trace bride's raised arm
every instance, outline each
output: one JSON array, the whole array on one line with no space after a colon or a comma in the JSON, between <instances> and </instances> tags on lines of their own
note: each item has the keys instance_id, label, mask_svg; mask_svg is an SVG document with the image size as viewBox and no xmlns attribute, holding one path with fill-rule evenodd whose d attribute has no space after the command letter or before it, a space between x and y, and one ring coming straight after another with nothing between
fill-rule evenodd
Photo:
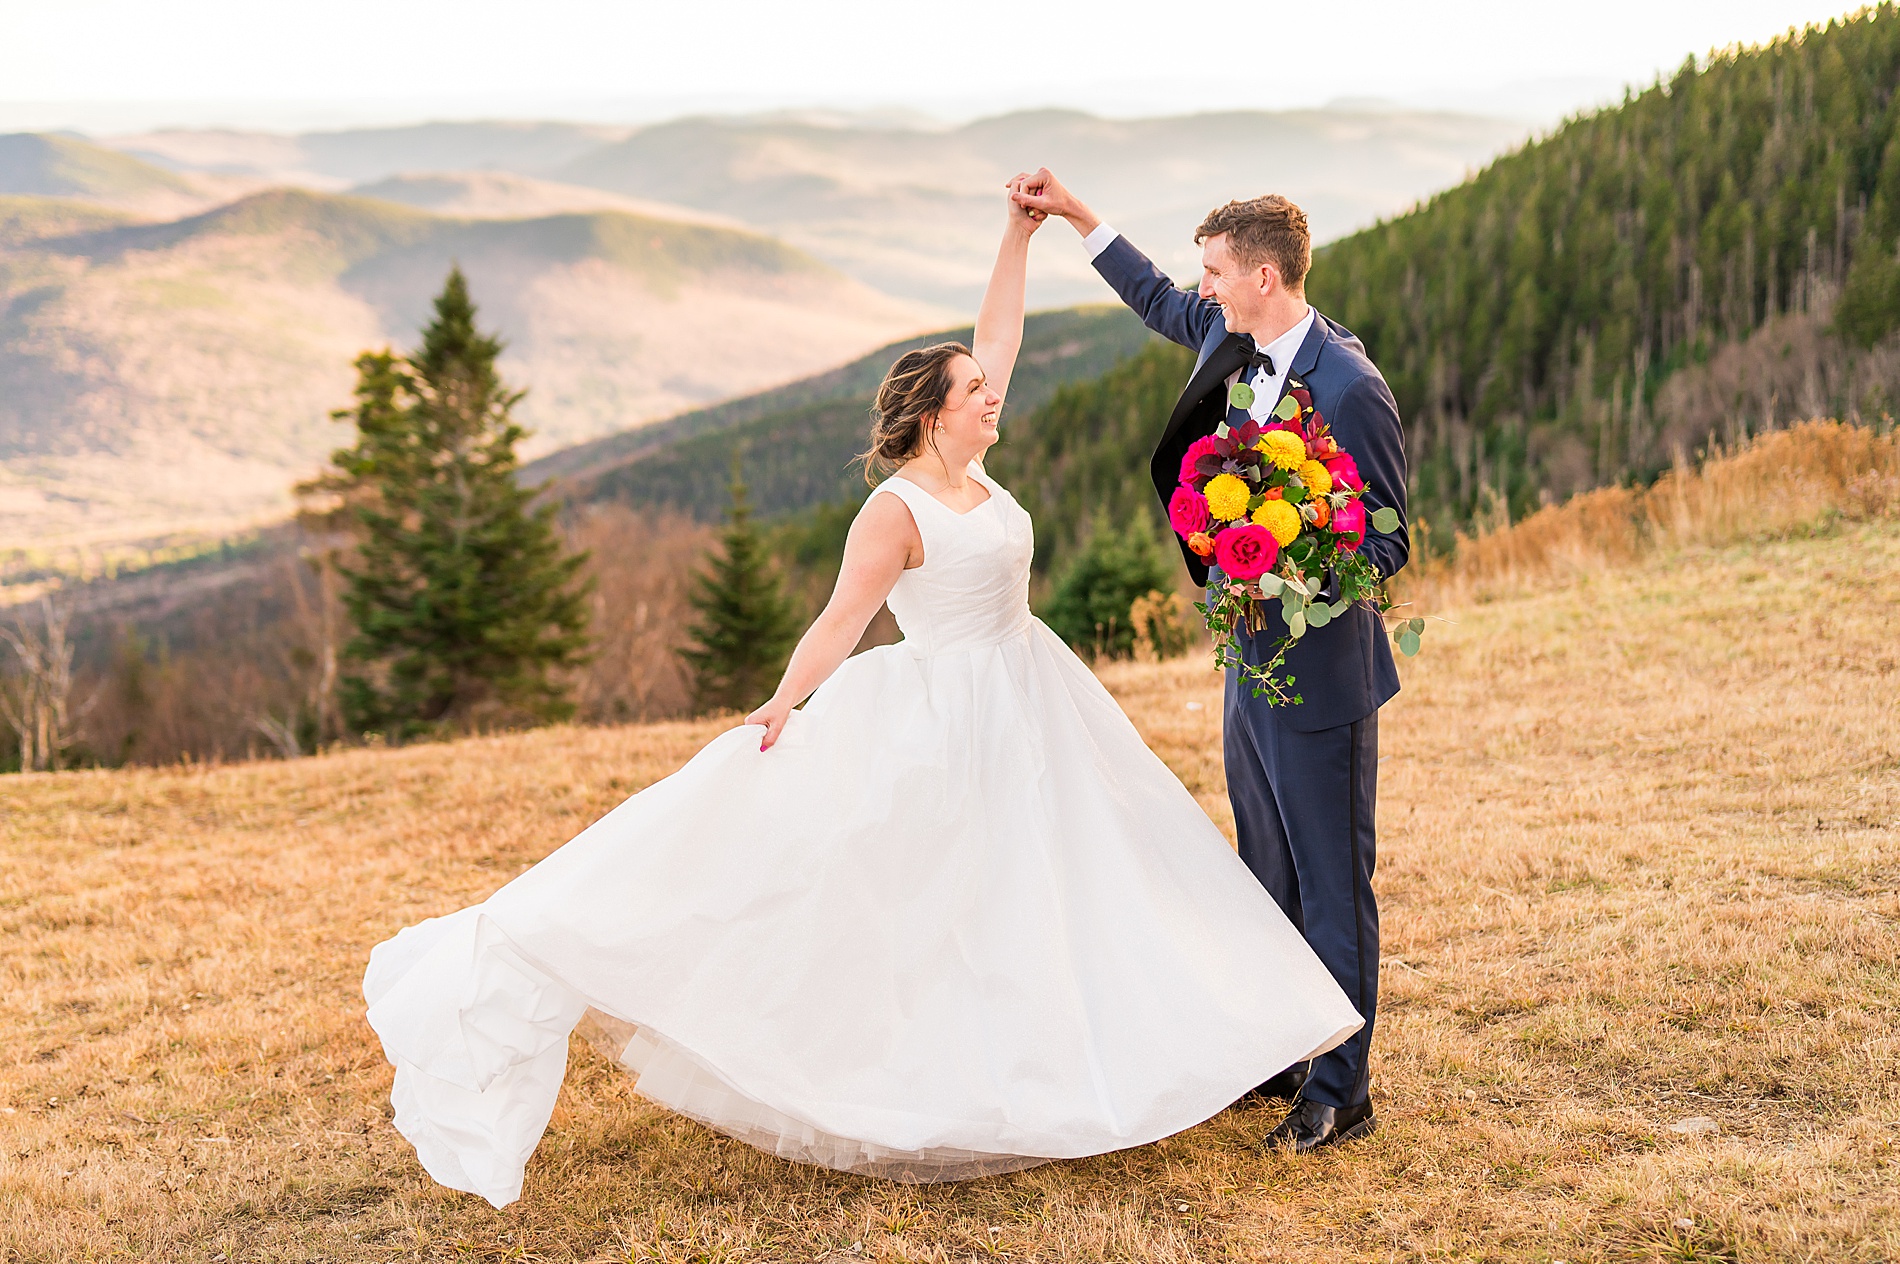
<instances>
[{"instance_id":1,"label":"bride's raised arm","mask_svg":"<svg viewBox=\"0 0 1900 1264\"><path fill-rule=\"evenodd\" d=\"M995 393L1005 397L1022 341L1028 242L1042 222L1041 215L1012 201L1008 202L1007 221L994 266L976 322L971 349Z\"/></svg>"}]
</instances>

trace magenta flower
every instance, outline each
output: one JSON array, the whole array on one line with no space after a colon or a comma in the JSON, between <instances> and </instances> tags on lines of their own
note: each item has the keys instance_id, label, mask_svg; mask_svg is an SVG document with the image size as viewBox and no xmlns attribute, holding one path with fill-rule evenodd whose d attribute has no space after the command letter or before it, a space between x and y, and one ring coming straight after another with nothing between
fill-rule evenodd
<instances>
[{"instance_id":1,"label":"magenta flower","mask_svg":"<svg viewBox=\"0 0 1900 1264\"><path fill-rule=\"evenodd\" d=\"M1218 443L1214 436L1208 435L1194 441L1183 456L1179 473L1179 482L1191 485L1201 476L1196 467L1200 458L1218 453Z\"/></svg>"},{"instance_id":2,"label":"magenta flower","mask_svg":"<svg viewBox=\"0 0 1900 1264\"><path fill-rule=\"evenodd\" d=\"M1366 513L1360 501L1352 498L1343 506L1334 511L1330 524L1331 530L1340 537L1339 544L1348 552L1356 551L1363 540L1366 527ZM1355 469L1352 476L1358 477Z\"/></svg>"},{"instance_id":3,"label":"magenta flower","mask_svg":"<svg viewBox=\"0 0 1900 1264\"><path fill-rule=\"evenodd\" d=\"M1323 462L1333 480L1335 487L1342 487L1355 493L1364 492L1365 485L1353 457L1343 451Z\"/></svg>"},{"instance_id":4,"label":"magenta flower","mask_svg":"<svg viewBox=\"0 0 1900 1264\"><path fill-rule=\"evenodd\" d=\"M1269 571L1277 559L1279 545L1269 530L1252 522L1225 529L1215 540L1216 559L1222 571L1231 578L1242 581L1250 581Z\"/></svg>"},{"instance_id":5,"label":"magenta flower","mask_svg":"<svg viewBox=\"0 0 1900 1264\"><path fill-rule=\"evenodd\" d=\"M1172 527L1184 539L1207 529L1210 519L1206 499L1189 485L1184 484L1177 487L1169 502L1169 516Z\"/></svg>"}]
</instances>

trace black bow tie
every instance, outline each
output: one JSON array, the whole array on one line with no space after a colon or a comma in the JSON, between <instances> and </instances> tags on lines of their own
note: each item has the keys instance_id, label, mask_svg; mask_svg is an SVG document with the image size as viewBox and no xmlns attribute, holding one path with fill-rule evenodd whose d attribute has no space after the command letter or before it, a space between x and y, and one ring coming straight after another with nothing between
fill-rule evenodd
<instances>
[{"instance_id":1,"label":"black bow tie","mask_svg":"<svg viewBox=\"0 0 1900 1264\"><path fill-rule=\"evenodd\" d=\"M1276 375L1275 366L1269 354L1256 345L1249 354L1249 363L1251 367L1264 369L1269 376Z\"/></svg>"}]
</instances>

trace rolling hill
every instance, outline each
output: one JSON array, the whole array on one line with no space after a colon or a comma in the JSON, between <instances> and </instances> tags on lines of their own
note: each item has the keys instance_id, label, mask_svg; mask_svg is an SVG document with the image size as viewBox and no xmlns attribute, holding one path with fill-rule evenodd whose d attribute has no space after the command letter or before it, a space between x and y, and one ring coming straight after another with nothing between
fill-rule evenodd
<instances>
[{"instance_id":1,"label":"rolling hill","mask_svg":"<svg viewBox=\"0 0 1900 1264\"><path fill-rule=\"evenodd\" d=\"M176 215L198 210L213 200L212 182L167 170L116 150L65 135L18 133L0 135L0 195L48 197L102 204L149 216Z\"/></svg>"},{"instance_id":2,"label":"rolling hill","mask_svg":"<svg viewBox=\"0 0 1900 1264\"><path fill-rule=\"evenodd\" d=\"M289 486L317 466L340 438L327 413L348 401L352 358L364 348L408 341L452 260L464 265L487 322L510 342L505 372L532 390L521 412L541 452L806 374L934 321L930 310L875 293L787 245L748 231L607 210L516 219L444 218L392 203L299 190L272 190L175 222L102 223L68 201L9 200L0 215L0 544L120 540L187 528L211 533L287 512Z\"/></svg>"},{"instance_id":3,"label":"rolling hill","mask_svg":"<svg viewBox=\"0 0 1900 1264\"><path fill-rule=\"evenodd\" d=\"M647 217L743 228L739 220L710 212L505 172L485 171L409 172L350 187L349 194L411 206L434 214L465 218L523 218L573 212L618 211Z\"/></svg>"},{"instance_id":4,"label":"rolling hill","mask_svg":"<svg viewBox=\"0 0 1900 1264\"><path fill-rule=\"evenodd\" d=\"M1115 121L1058 109L1015 113L952 128L896 125L876 120L800 115L682 119L635 130L552 124L461 123L281 137L225 132L173 132L111 139L115 147L176 169L337 188L427 172L472 171L508 173L725 215L786 240L881 291L968 310L976 305L994 247L998 186L1019 169L1049 163L1177 275L1198 268L1190 231L1210 206L1275 187L1303 202L1322 239L1348 232L1452 184L1524 135L1522 124L1487 118L1372 108L1361 110L1233 113ZM1046 307L1101 300L1104 290L1071 242L1041 252L1031 277L1031 306ZM588 209L584 197L570 192L568 209Z\"/></svg>"},{"instance_id":5,"label":"rolling hill","mask_svg":"<svg viewBox=\"0 0 1900 1264\"><path fill-rule=\"evenodd\" d=\"M631 129L556 122L445 122L288 135L222 129L204 130L176 129L107 139L105 143L155 165L178 171L212 172L278 184L303 184L334 189L416 171L481 170L540 176L604 144L624 138Z\"/></svg>"}]
</instances>

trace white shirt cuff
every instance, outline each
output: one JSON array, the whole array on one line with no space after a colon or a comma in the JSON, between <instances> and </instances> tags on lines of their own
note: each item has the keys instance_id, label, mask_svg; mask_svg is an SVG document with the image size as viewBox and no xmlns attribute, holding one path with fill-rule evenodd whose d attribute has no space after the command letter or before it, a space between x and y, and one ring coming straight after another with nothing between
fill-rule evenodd
<instances>
[{"instance_id":1,"label":"white shirt cuff","mask_svg":"<svg viewBox=\"0 0 1900 1264\"><path fill-rule=\"evenodd\" d=\"M1091 262L1111 245L1119 236L1119 232L1106 223L1100 223L1090 233L1085 236L1082 243Z\"/></svg>"}]
</instances>

